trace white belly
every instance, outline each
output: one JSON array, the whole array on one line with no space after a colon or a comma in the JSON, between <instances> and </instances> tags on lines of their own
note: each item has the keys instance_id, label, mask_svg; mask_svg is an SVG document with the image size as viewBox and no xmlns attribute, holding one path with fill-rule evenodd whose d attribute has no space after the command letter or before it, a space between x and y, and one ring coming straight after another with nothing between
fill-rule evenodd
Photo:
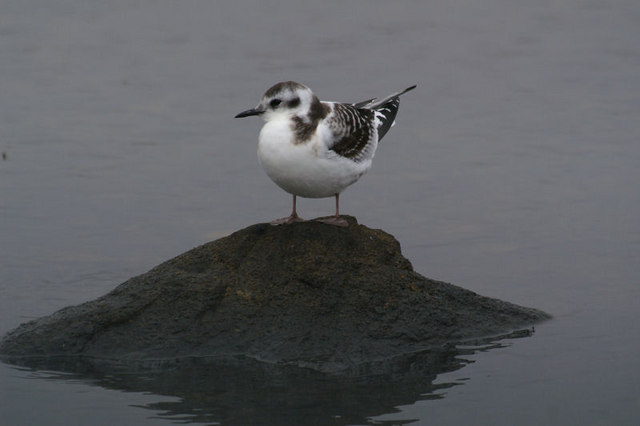
<instances>
[{"instance_id":1,"label":"white belly","mask_svg":"<svg viewBox=\"0 0 640 426\"><path fill-rule=\"evenodd\" d=\"M313 138L303 143L297 145L293 144L293 133L290 129L287 121L270 121L261 129L258 146L258 155L260 162L268 176L279 186L284 190L295 195L308 198L317 198L330 197L341 192L347 187L359 179L371 167L371 161L356 162L339 156L332 151L328 151L318 138Z\"/></svg>"}]
</instances>

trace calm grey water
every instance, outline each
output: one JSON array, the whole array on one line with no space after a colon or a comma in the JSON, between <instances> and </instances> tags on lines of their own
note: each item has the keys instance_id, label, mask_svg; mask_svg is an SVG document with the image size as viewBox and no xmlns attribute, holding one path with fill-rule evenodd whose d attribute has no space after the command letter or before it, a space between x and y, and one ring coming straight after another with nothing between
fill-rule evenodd
<instances>
[{"instance_id":1,"label":"calm grey water","mask_svg":"<svg viewBox=\"0 0 640 426\"><path fill-rule=\"evenodd\" d=\"M528 338L504 340L492 350L469 348L463 367L418 380L408 389L389 383L328 383L327 378L303 376L278 383L262 383L259 374L239 377L235 371L183 372L179 377L155 376L132 371L112 376L31 370L0 364L0 423L9 425L156 424L191 422L198 424L356 424L377 423L524 425L551 424L637 424L640 419L640 134L640 4L635 0L530 2L502 0L427 2L272 2L5 0L0 5L0 149L7 157L0 161L0 335L28 320L103 295L124 280L186 250L239 228L288 214L291 201L262 172L255 155L260 120L233 120L235 113L255 105L264 90L277 81L292 79L308 84L323 100L358 101L418 84L418 90L404 96L396 126L382 142L371 172L341 196L341 209L368 225L394 234L418 272L490 296L542 309L555 316ZM300 200L299 211L306 218L331 213L332 200Z\"/></svg>"}]
</instances>

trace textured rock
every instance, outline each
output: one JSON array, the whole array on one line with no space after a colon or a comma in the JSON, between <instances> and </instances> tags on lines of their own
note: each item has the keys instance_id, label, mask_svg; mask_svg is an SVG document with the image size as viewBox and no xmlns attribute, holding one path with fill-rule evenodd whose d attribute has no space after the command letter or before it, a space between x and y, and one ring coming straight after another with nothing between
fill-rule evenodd
<instances>
[{"instance_id":1,"label":"textured rock","mask_svg":"<svg viewBox=\"0 0 640 426\"><path fill-rule=\"evenodd\" d=\"M544 312L484 297L453 285L428 279L414 272L410 262L402 256L399 243L389 234L357 224L354 218L346 217L351 224L347 229L314 222L296 223L284 226L254 225L189 251L125 282L103 297L24 324L6 335L0 344L0 352L5 360L28 357L78 356L96 359L126 361L167 360L188 357L241 355L265 361L305 366L326 371L335 371L431 348L438 351L450 344L473 338L504 333L549 318Z\"/></svg>"}]
</instances>

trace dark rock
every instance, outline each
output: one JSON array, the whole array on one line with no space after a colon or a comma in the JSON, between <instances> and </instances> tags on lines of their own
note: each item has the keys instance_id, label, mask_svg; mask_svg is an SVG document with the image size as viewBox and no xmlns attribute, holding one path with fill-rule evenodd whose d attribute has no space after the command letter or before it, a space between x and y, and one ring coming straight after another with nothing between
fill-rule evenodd
<instances>
[{"instance_id":1,"label":"dark rock","mask_svg":"<svg viewBox=\"0 0 640 426\"><path fill-rule=\"evenodd\" d=\"M548 315L540 311L481 296L453 285L428 279L414 272L410 262L402 256L399 243L389 234L357 224L355 218L347 217L351 225L345 229L311 221L275 227L267 224L254 225L189 251L125 282L103 297L24 324L7 334L0 344L0 352L5 360L29 357L77 357L124 361L157 361L191 357L231 357L240 355L265 361L304 366L326 371L334 371L428 349L438 350L467 339L503 333L547 319Z\"/></svg>"}]
</instances>

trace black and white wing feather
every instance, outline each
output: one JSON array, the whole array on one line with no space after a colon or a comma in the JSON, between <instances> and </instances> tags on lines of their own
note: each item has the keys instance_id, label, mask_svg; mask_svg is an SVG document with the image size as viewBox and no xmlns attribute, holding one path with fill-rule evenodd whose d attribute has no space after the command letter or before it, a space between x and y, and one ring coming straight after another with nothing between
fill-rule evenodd
<instances>
[{"instance_id":1,"label":"black and white wing feather","mask_svg":"<svg viewBox=\"0 0 640 426\"><path fill-rule=\"evenodd\" d=\"M374 111L367 109L357 108L350 104L334 103L332 113L327 123L332 131L334 138L334 143L328 148L339 155L357 162L365 160L372 157L376 147L377 135L375 123L376 120Z\"/></svg>"},{"instance_id":2,"label":"black and white wing feather","mask_svg":"<svg viewBox=\"0 0 640 426\"><path fill-rule=\"evenodd\" d=\"M360 108L370 109L375 111L376 123L378 130L378 140L381 140L388 131L395 123L395 119L399 106L399 97L403 94L417 87L414 85L408 88L379 100L376 98L358 103L355 105L360 105Z\"/></svg>"},{"instance_id":3,"label":"black and white wing feather","mask_svg":"<svg viewBox=\"0 0 640 426\"><path fill-rule=\"evenodd\" d=\"M380 106L375 109L376 124L378 128L378 140L381 140L388 131L395 123L395 119L399 106L399 98L397 97Z\"/></svg>"},{"instance_id":4,"label":"black and white wing feather","mask_svg":"<svg viewBox=\"0 0 640 426\"><path fill-rule=\"evenodd\" d=\"M334 143L328 148L341 156L357 162L372 158L378 142L394 124L399 105L399 96L415 88L415 85L381 99L374 98L352 104L334 103L332 114L329 121L329 126L334 134Z\"/></svg>"}]
</instances>

